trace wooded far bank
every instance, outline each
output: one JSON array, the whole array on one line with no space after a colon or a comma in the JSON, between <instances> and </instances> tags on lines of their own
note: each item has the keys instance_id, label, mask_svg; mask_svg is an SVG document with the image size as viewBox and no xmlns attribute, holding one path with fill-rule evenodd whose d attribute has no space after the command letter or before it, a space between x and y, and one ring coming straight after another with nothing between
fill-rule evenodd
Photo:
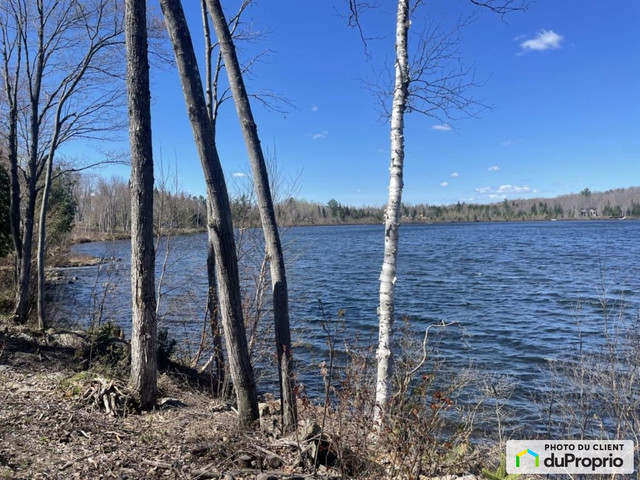
<instances>
[{"instance_id":1,"label":"wooded far bank","mask_svg":"<svg viewBox=\"0 0 640 480\"><path fill-rule=\"evenodd\" d=\"M579 193L552 198L536 198L498 201L493 203L472 203L460 202L450 205L402 204L402 223L463 222L592 219L631 217L640 217L640 187L630 187L600 192L592 192L586 188ZM110 236L127 235L130 230L129 188L126 181L115 177L110 179L77 176L71 184L76 211L74 219L76 239L92 239L95 234ZM349 206L333 198L325 204L290 197L277 200L275 206L278 223L283 226L305 225L360 224L380 224L383 220L384 206ZM155 189L155 226L157 231L182 231L203 230L206 226L206 204L204 196L195 196L163 185ZM255 200L249 192L233 196L230 200L235 228L259 227L260 222L259 214Z\"/></svg>"},{"instance_id":2,"label":"wooded far bank","mask_svg":"<svg viewBox=\"0 0 640 480\"><path fill-rule=\"evenodd\" d=\"M558 220L626 218L640 218L640 187L629 187L600 192L592 192L586 188L579 193L550 198L504 200L492 203L472 203L460 202L450 205L402 204L402 223L408 223ZM99 239L128 238L130 233L130 189L127 181L118 177L106 178L84 174L65 174L60 175L54 183L50 212L52 228L47 234L53 244L66 243L64 235L72 232L74 241L89 241ZM379 224L383 222L384 206L349 206L333 198L325 204L290 197L277 200L275 206L278 223L283 226L304 225L365 224ZM165 182L158 182L154 192L154 231L163 233L203 231L206 227L206 201L204 197L188 194ZM234 195L230 200L235 228L259 227L260 221L256 201L250 193ZM0 233L0 244L7 246L1 254L9 251L10 233L8 228ZM8 195L3 195L0 200L4 214L8 214ZM7 179L7 175L0 175L0 183ZM0 174L4 171L0 164Z\"/></svg>"}]
</instances>

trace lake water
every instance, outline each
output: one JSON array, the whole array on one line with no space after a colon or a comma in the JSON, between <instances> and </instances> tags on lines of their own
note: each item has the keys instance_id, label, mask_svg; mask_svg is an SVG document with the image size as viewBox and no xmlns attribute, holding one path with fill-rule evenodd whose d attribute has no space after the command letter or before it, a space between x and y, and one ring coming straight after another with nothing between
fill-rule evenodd
<instances>
[{"instance_id":1,"label":"lake water","mask_svg":"<svg viewBox=\"0 0 640 480\"><path fill-rule=\"evenodd\" d=\"M640 277L638 269L640 254L640 221L605 221L404 225L400 229L399 269L396 290L396 318L408 317L418 339L428 324L457 321L461 327L451 327L437 336L439 353L448 368L455 370L471 363L478 371L509 376L517 387L511 401L522 421L536 423L537 409L531 406L531 396L544 389L544 368L548 361L561 358L578 344L578 327L588 349L589 339L601 335L606 312L621 312L624 318L637 317L639 309ZM294 354L302 365L314 365L328 354L318 300L322 302L326 316L336 317L338 310L344 310L345 330L337 341L340 348L344 339L376 342L378 282L382 258L383 226L330 226L288 228L284 235L291 261L288 270L294 335L300 342ZM79 280L58 290L59 314L88 323L92 312L102 307L103 317L126 327L130 319L129 241L82 244L74 249L85 254L123 259L110 265L73 269ZM174 237L164 276L163 295L163 322L177 336L197 341L203 322L206 286L206 234ZM301 380L313 391L319 387L319 376L303 374ZM251 265L257 249L243 258L243 265ZM163 261L163 247L161 243L157 268L159 275Z\"/></svg>"}]
</instances>

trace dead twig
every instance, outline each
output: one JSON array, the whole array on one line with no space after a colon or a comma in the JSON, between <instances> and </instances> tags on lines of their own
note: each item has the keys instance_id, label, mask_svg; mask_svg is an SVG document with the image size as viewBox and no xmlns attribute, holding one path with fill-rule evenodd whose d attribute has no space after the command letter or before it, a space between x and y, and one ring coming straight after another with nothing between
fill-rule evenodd
<instances>
[{"instance_id":1,"label":"dead twig","mask_svg":"<svg viewBox=\"0 0 640 480\"><path fill-rule=\"evenodd\" d=\"M174 467L170 464L165 462L156 461L154 460L142 459L142 462L148 465L150 465L154 467L167 470L170 470Z\"/></svg>"},{"instance_id":2,"label":"dead twig","mask_svg":"<svg viewBox=\"0 0 640 480\"><path fill-rule=\"evenodd\" d=\"M88 454L90 455L85 455L69 461L67 462L59 468L59 471L63 471L77 463L85 460L91 457L94 454Z\"/></svg>"}]
</instances>

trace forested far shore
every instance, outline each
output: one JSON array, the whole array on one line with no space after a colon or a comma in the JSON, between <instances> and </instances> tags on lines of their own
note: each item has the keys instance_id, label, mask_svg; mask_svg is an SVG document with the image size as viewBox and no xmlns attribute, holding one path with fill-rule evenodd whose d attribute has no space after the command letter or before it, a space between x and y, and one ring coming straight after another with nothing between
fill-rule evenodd
<instances>
[{"instance_id":1,"label":"forested far shore","mask_svg":"<svg viewBox=\"0 0 640 480\"><path fill-rule=\"evenodd\" d=\"M621 218L625 217L640 217L640 187L629 187L600 192L592 192L587 188L578 193L551 198L539 198L508 200L492 203L472 203L460 202L450 205L402 204L401 221L405 223L514 221ZM128 182L118 177L106 178L77 175L71 184L75 203L75 227L74 232L76 239L89 240L96 238L126 236L130 230L130 195ZM290 197L276 202L275 207L278 221L281 226L351 224L378 224L383 222L385 206L351 206L334 199L329 200L326 204ZM202 196L197 196L161 185L156 187L154 197L155 225L156 231L169 232L203 231L206 227L206 199ZM258 208L251 192L234 196L230 199L233 219L236 228L256 227L260 225Z\"/></svg>"},{"instance_id":2,"label":"forested far shore","mask_svg":"<svg viewBox=\"0 0 640 480\"><path fill-rule=\"evenodd\" d=\"M593 193L587 188L578 193L556 197L507 200L493 203L472 203L460 202L450 205L402 204L402 223L473 222L557 220L628 218L640 218L640 187L628 187ZM107 178L85 174L60 172L54 183L50 216L51 230L49 234L54 244L63 242L64 233L72 233L72 241L80 242L130 237L131 225L130 187L128 181L118 177ZM278 223L283 226L306 225L363 224L381 224L384 217L384 206L349 206L333 198L325 204L291 197L276 202L275 206ZM154 190L154 229L163 234L200 232L206 230L206 198L168 187L167 182L159 182ZM260 223L258 208L252 193L243 193L230 198L233 221L236 228L258 227ZM2 243L8 249L11 241L7 221L5 230L0 232ZM8 214L8 194L0 197L2 211ZM8 178L0 164L0 182Z\"/></svg>"}]
</instances>

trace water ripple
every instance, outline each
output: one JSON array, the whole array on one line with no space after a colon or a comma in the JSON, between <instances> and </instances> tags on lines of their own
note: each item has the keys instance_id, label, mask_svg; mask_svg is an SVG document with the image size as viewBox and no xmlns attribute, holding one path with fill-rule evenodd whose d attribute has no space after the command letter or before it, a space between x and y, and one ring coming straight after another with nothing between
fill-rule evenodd
<instances>
[{"instance_id":1,"label":"water ripple","mask_svg":"<svg viewBox=\"0 0 640 480\"><path fill-rule=\"evenodd\" d=\"M482 371L511 376L518 380L513 402L525 419L540 417L530 397L543 394L546 382L540 382L541 371L548 363L597 338L605 323L616 316L637 317L640 306L640 281L635 260L640 257L640 222L561 222L446 225L410 225L401 227L396 296L396 316L410 318L410 327L420 339L428 325L445 321L459 321L462 330L455 329L439 337L438 350L454 370L472 364ZM300 364L311 365L328 354L318 301L322 300L326 314L335 318L339 309L344 310L344 340L355 342L358 334L361 343L375 342L377 334L377 294L382 254L382 226L333 226L289 228L285 241L293 244L298 258L288 268L294 335L302 335L296 355ZM129 242L82 244L75 248L83 254L123 258L110 267L76 269L77 282L58 290L60 315L72 316L88 323L97 304L104 299L105 316L126 326L130 320L129 280ZM166 299L181 297L179 309L165 309L170 328L197 338L204 313L206 286L206 239L204 235L177 237L166 278ZM317 376L302 376L310 391L320 388ZM243 258L249 264L252 255Z\"/></svg>"}]
</instances>

